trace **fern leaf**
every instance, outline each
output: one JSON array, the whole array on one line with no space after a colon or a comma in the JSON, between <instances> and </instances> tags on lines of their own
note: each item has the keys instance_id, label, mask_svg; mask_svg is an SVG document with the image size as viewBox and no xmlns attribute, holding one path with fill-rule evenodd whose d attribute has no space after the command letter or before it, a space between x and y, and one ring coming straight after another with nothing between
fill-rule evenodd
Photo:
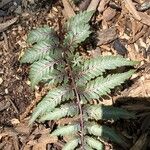
<instances>
[{"instance_id":1,"label":"fern leaf","mask_svg":"<svg viewBox=\"0 0 150 150\"><path fill-rule=\"evenodd\" d=\"M87 82L87 86L84 92L80 94L83 95L88 100L95 99L99 99L101 96L106 95L111 92L111 88L112 89L116 86L120 85L121 84L130 77L131 77L131 76L134 72L134 70L129 71L124 73L109 75L105 78L101 77L96 78L95 80L91 81L88 83Z\"/></svg>"},{"instance_id":2,"label":"fern leaf","mask_svg":"<svg viewBox=\"0 0 150 150\"><path fill-rule=\"evenodd\" d=\"M110 138L110 140L114 142L119 144L121 146L127 146L126 139L118 133L116 133L114 129L108 127L103 125L104 126L100 126L96 124L92 124L88 126L87 129L90 135L91 134L97 136L98 136L102 137L106 139Z\"/></svg>"},{"instance_id":3,"label":"fern leaf","mask_svg":"<svg viewBox=\"0 0 150 150\"><path fill-rule=\"evenodd\" d=\"M65 37L64 43L66 44L64 45L70 45L74 47L77 47L77 43L78 44L82 42L88 37L91 32L90 30L89 32L90 26L89 27L88 23L91 18L93 14L93 11L89 12L85 12L87 11L80 13L74 17L73 17L67 22L66 27L68 32L67 33Z\"/></svg>"},{"instance_id":4,"label":"fern leaf","mask_svg":"<svg viewBox=\"0 0 150 150\"><path fill-rule=\"evenodd\" d=\"M48 93L43 99L37 106L34 111L30 120L30 124L32 124L38 117L43 115L48 109L49 113L51 111L59 104L63 101L67 99L64 98L67 92L69 93L70 89L69 89L65 87L58 87L56 88L55 88L49 91Z\"/></svg>"},{"instance_id":5,"label":"fern leaf","mask_svg":"<svg viewBox=\"0 0 150 150\"><path fill-rule=\"evenodd\" d=\"M32 62L39 60L44 59L51 60L49 61L53 60L53 59L58 57L59 59L61 56L61 54L60 49L56 48L54 44L54 43L49 40L50 41L42 41L34 45L33 48L29 48L25 53L21 60L21 63L34 63ZM55 52L54 50L55 48Z\"/></svg>"},{"instance_id":6,"label":"fern leaf","mask_svg":"<svg viewBox=\"0 0 150 150\"><path fill-rule=\"evenodd\" d=\"M55 32L52 28L48 27L42 27L40 28L36 28L36 29L31 31L28 36L27 41L28 43L32 44L37 42L37 43L42 41L49 40L53 41L57 43L59 42L57 41L59 41L57 36Z\"/></svg>"},{"instance_id":7,"label":"fern leaf","mask_svg":"<svg viewBox=\"0 0 150 150\"><path fill-rule=\"evenodd\" d=\"M72 140L67 142L63 148L61 149L64 150L73 150L78 146L79 140L80 139L74 139Z\"/></svg>"},{"instance_id":8,"label":"fern leaf","mask_svg":"<svg viewBox=\"0 0 150 150\"><path fill-rule=\"evenodd\" d=\"M88 60L85 61L82 68L81 67L81 72L79 73L79 77L76 79L78 84L84 84L91 80L91 79L95 79L94 78L99 76L103 74L102 73L106 70L116 69L117 67L126 66L133 66L138 63L134 61L130 61L120 56L99 56L95 58L92 58Z\"/></svg>"},{"instance_id":9,"label":"fern leaf","mask_svg":"<svg viewBox=\"0 0 150 150\"><path fill-rule=\"evenodd\" d=\"M86 143L91 147L97 150L103 150L103 144L99 141L95 139L88 136L84 139L86 139Z\"/></svg>"},{"instance_id":10,"label":"fern leaf","mask_svg":"<svg viewBox=\"0 0 150 150\"><path fill-rule=\"evenodd\" d=\"M95 150L93 148L88 145L85 145L85 150ZM79 148L78 150L80 150Z\"/></svg>"},{"instance_id":11,"label":"fern leaf","mask_svg":"<svg viewBox=\"0 0 150 150\"><path fill-rule=\"evenodd\" d=\"M106 119L111 119L116 120L121 118L126 119L135 118L135 114L124 109L111 106L97 105L87 105L84 111L86 114L87 112L88 117L91 119L99 120Z\"/></svg>"},{"instance_id":12,"label":"fern leaf","mask_svg":"<svg viewBox=\"0 0 150 150\"><path fill-rule=\"evenodd\" d=\"M52 76L52 72L54 68L53 69L55 63L56 65L57 61L56 61L40 60L36 62L34 62L31 66L30 73L29 77L31 81L31 84L32 88L36 85L41 81L45 79L50 78Z\"/></svg>"},{"instance_id":13,"label":"fern leaf","mask_svg":"<svg viewBox=\"0 0 150 150\"><path fill-rule=\"evenodd\" d=\"M68 125L57 128L56 130L52 132L52 135L59 136L61 136L73 134L77 133L80 129L80 125L78 124L74 124L72 125Z\"/></svg>"},{"instance_id":14,"label":"fern leaf","mask_svg":"<svg viewBox=\"0 0 150 150\"><path fill-rule=\"evenodd\" d=\"M83 11L85 12L81 12L68 20L66 24L66 27L68 31L73 30L71 29L81 24L87 24L90 20L94 12L95 11Z\"/></svg>"},{"instance_id":15,"label":"fern leaf","mask_svg":"<svg viewBox=\"0 0 150 150\"><path fill-rule=\"evenodd\" d=\"M75 105L71 103L72 104L67 104L63 105L59 108L54 109L52 112L49 112L49 111L41 117L39 121L52 120L57 120L64 117L68 116L72 116L71 117L77 114L78 114L78 109L76 105L75 107Z\"/></svg>"}]
</instances>

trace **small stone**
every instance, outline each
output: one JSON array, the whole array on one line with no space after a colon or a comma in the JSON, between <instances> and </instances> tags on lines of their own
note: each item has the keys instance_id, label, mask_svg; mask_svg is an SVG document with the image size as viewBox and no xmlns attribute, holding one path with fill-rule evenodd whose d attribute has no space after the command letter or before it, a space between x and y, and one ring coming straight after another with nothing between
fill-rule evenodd
<instances>
[{"instance_id":1,"label":"small stone","mask_svg":"<svg viewBox=\"0 0 150 150\"><path fill-rule=\"evenodd\" d=\"M9 93L7 88L6 90L5 88L5 94L8 94Z\"/></svg>"},{"instance_id":2,"label":"small stone","mask_svg":"<svg viewBox=\"0 0 150 150\"><path fill-rule=\"evenodd\" d=\"M16 125L20 123L20 121L18 119L14 118L12 120L11 118L11 123L14 125Z\"/></svg>"}]
</instances>

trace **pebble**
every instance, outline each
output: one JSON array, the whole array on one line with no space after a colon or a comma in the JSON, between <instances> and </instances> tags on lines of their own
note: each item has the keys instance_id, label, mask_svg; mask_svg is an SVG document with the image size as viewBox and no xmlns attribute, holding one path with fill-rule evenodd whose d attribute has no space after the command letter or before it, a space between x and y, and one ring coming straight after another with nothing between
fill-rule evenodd
<instances>
[{"instance_id":1,"label":"pebble","mask_svg":"<svg viewBox=\"0 0 150 150\"><path fill-rule=\"evenodd\" d=\"M5 88L5 94L8 94L9 93L7 88L6 90Z\"/></svg>"}]
</instances>

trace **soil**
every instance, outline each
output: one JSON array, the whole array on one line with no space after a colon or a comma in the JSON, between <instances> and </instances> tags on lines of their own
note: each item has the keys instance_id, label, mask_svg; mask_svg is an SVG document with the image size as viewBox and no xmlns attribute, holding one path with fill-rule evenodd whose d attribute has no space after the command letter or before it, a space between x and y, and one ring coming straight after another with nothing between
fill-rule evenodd
<instances>
[{"instance_id":1,"label":"soil","mask_svg":"<svg viewBox=\"0 0 150 150\"><path fill-rule=\"evenodd\" d=\"M57 30L60 28L60 23L63 24L67 16L63 9L64 7L62 1L45 0L41 1L33 0L9 0L9 2L1 7L2 3L0 1L0 22L3 23L15 17L13 16L18 16L18 20L0 33L0 149L26 150L31 149L38 149L42 150L46 149L53 150L60 150L63 144L62 141L58 141L55 139L49 139L48 135L50 130L54 125L53 121L43 124L35 124L31 127L28 126L28 118L39 100L45 92L39 85L34 92L30 87L29 74L29 64L22 65L19 61L27 46L26 41L28 32L33 28L45 25L53 27ZM94 35L86 41L88 42L81 47L87 49L89 54L94 56L99 54L104 55L121 55L130 59L140 61L140 64L137 68L137 73L131 79L131 80L114 92L111 99L106 99L103 103L107 105L115 104L117 106L131 110L136 110L139 115L139 118L133 121L123 121L123 120L116 122L114 126L121 132L125 132L124 134L134 141L130 143L131 150L135 150L138 146L138 150L142 150L150 148L150 102L150 26L149 22L141 21L136 20L128 11L127 7L122 4L123 13L121 13L121 2L118 0L115 4L112 0L109 5L107 4L102 12L99 5L97 15L93 19L91 24L98 37L98 42L95 43ZM71 3L72 8L77 12L88 5L83 3L77 6ZM112 145L107 143L106 142L105 149L111 149ZM144 11L150 16L150 8ZM137 1L138 7L142 9L139 1ZM55 144L49 144L56 140ZM18 4L14 6L14 1ZM139 143L143 140L142 144ZM121 149L118 146L117 149Z\"/></svg>"}]
</instances>

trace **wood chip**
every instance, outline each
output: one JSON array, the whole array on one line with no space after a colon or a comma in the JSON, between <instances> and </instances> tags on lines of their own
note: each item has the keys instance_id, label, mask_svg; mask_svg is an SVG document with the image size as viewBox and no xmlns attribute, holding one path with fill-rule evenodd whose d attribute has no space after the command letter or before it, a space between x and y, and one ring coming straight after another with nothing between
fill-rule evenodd
<instances>
[{"instance_id":1,"label":"wood chip","mask_svg":"<svg viewBox=\"0 0 150 150\"><path fill-rule=\"evenodd\" d=\"M109 21L113 19L114 18L116 14L116 10L109 7L103 12L103 18L105 21Z\"/></svg>"},{"instance_id":2,"label":"wood chip","mask_svg":"<svg viewBox=\"0 0 150 150\"><path fill-rule=\"evenodd\" d=\"M62 0L64 8L65 14L65 18L67 16L69 18L73 17L74 15L75 17L75 13L70 4L67 0Z\"/></svg>"},{"instance_id":3,"label":"wood chip","mask_svg":"<svg viewBox=\"0 0 150 150\"><path fill-rule=\"evenodd\" d=\"M98 7L98 10L100 13L104 11L106 6L109 2L111 0L101 0Z\"/></svg>"},{"instance_id":4,"label":"wood chip","mask_svg":"<svg viewBox=\"0 0 150 150\"><path fill-rule=\"evenodd\" d=\"M92 0L88 8L87 7L87 11L92 11L92 10L96 11L97 8L100 1L101 0Z\"/></svg>"},{"instance_id":5,"label":"wood chip","mask_svg":"<svg viewBox=\"0 0 150 150\"><path fill-rule=\"evenodd\" d=\"M125 5L128 10L133 16L135 19L140 21L141 19L141 18L134 5L132 1L130 0L124 0Z\"/></svg>"},{"instance_id":6,"label":"wood chip","mask_svg":"<svg viewBox=\"0 0 150 150\"><path fill-rule=\"evenodd\" d=\"M139 12L139 17L140 15L141 19L140 21L144 24L150 26L150 15L147 15L147 14L143 12Z\"/></svg>"},{"instance_id":7,"label":"wood chip","mask_svg":"<svg viewBox=\"0 0 150 150\"><path fill-rule=\"evenodd\" d=\"M83 0L79 5L79 9L83 11L87 9L91 1L92 0Z\"/></svg>"},{"instance_id":8,"label":"wood chip","mask_svg":"<svg viewBox=\"0 0 150 150\"><path fill-rule=\"evenodd\" d=\"M115 27L111 27L111 28L103 30L98 32L98 38L99 42L98 40L98 45L100 45L107 44L111 42L117 38L117 32Z\"/></svg>"}]
</instances>

